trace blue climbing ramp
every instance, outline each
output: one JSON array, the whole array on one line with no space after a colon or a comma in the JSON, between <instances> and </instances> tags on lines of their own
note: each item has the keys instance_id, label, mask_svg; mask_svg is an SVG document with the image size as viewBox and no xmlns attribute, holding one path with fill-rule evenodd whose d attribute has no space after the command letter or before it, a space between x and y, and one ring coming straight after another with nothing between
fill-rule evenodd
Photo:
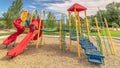
<instances>
[{"instance_id":1,"label":"blue climbing ramp","mask_svg":"<svg viewBox=\"0 0 120 68\"><path fill-rule=\"evenodd\" d=\"M102 54L92 42L91 42L86 38L80 38L79 44L80 43L82 48L83 48L85 52L88 57L88 61L92 63L101 64L103 63L104 56ZM70 39L76 41L76 37L74 36Z\"/></svg>"},{"instance_id":2,"label":"blue climbing ramp","mask_svg":"<svg viewBox=\"0 0 120 68\"><path fill-rule=\"evenodd\" d=\"M86 54L88 57L88 61L94 63L98 64L102 64L103 63L103 59L104 57L100 51L96 50L92 51L90 51L86 52Z\"/></svg>"},{"instance_id":3,"label":"blue climbing ramp","mask_svg":"<svg viewBox=\"0 0 120 68\"><path fill-rule=\"evenodd\" d=\"M100 51L99 51L95 45L86 38L81 38L79 43L80 43L82 48L83 48L85 52L88 57L88 61L94 63L98 64L102 64L103 62L104 57Z\"/></svg>"}]
</instances>

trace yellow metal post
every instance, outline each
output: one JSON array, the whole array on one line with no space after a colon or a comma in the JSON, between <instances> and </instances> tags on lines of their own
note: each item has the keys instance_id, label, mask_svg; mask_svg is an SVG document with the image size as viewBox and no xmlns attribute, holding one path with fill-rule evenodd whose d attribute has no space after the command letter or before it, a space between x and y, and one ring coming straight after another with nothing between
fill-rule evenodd
<instances>
[{"instance_id":1,"label":"yellow metal post","mask_svg":"<svg viewBox=\"0 0 120 68\"><path fill-rule=\"evenodd\" d=\"M32 13L30 20L30 24L31 24L33 17L34 13L35 15L35 10L33 10ZM29 28L28 31L29 33Z\"/></svg>"},{"instance_id":2,"label":"yellow metal post","mask_svg":"<svg viewBox=\"0 0 120 68\"><path fill-rule=\"evenodd\" d=\"M62 17L60 20L60 50L62 47Z\"/></svg>"},{"instance_id":3,"label":"yellow metal post","mask_svg":"<svg viewBox=\"0 0 120 68\"><path fill-rule=\"evenodd\" d=\"M111 34L109 29L108 26L106 18L104 18L104 20L108 34L110 38L110 42L112 46L112 50L115 56L116 54L117 56L117 52L116 49L112 40Z\"/></svg>"},{"instance_id":4,"label":"yellow metal post","mask_svg":"<svg viewBox=\"0 0 120 68\"><path fill-rule=\"evenodd\" d=\"M37 10L35 10L36 14L35 19L38 19L38 14Z\"/></svg>"},{"instance_id":5,"label":"yellow metal post","mask_svg":"<svg viewBox=\"0 0 120 68\"><path fill-rule=\"evenodd\" d=\"M88 36L89 41L90 39L90 34L88 21L87 14L85 10L84 12L86 19L86 24Z\"/></svg>"},{"instance_id":6,"label":"yellow metal post","mask_svg":"<svg viewBox=\"0 0 120 68\"><path fill-rule=\"evenodd\" d=\"M69 26L69 30L70 42L70 52L72 52L72 46L71 33L71 12L69 10L68 15L69 24L68 22Z\"/></svg>"},{"instance_id":7,"label":"yellow metal post","mask_svg":"<svg viewBox=\"0 0 120 68\"><path fill-rule=\"evenodd\" d=\"M79 41L78 28L78 21L77 16L76 9L74 10L76 22L76 37L77 41L78 53L78 57L80 57L80 46Z\"/></svg>"},{"instance_id":8,"label":"yellow metal post","mask_svg":"<svg viewBox=\"0 0 120 68\"><path fill-rule=\"evenodd\" d=\"M41 43L43 46L44 42L44 38L43 40L44 32L42 32L41 39ZM44 9L43 11L43 16L44 14L43 20L45 20L46 15L46 11ZM42 23L42 27L43 26L42 30L44 30L44 26L43 25L45 23Z\"/></svg>"},{"instance_id":9,"label":"yellow metal post","mask_svg":"<svg viewBox=\"0 0 120 68\"><path fill-rule=\"evenodd\" d=\"M35 12L34 15L35 15L35 19L38 19L38 14L37 10L33 11ZM33 42L33 46L35 43L36 42ZM32 39L33 41L33 38Z\"/></svg>"},{"instance_id":10,"label":"yellow metal post","mask_svg":"<svg viewBox=\"0 0 120 68\"><path fill-rule=\"evenodd\" d=\"M98 24L97 18L95 16L95 21L98 34L98 35L100 39L101 44L100 49L104 56L104 51L103 47L102 40L100 36L101 36Z\"/></svg>"},{"instance_id":11,"label":"yellow metal post","mask_svg":"<svg viewBox=\"0 0 120 68\"><path fill-rule=\"evenodd\" d=\"M36 44L36 48L38 48L39 43L39 39L40 31L40 25L42 17L42 9L40 12L40 22L38 28L38 35Z\"/></svg>"},{"instance_id":12,"label":"yellow metal post","mask_svg":"<svg viewBox=\"0 0 120 68\"><path fill-rule=\"evenodd\" d=\"M31 24L33 17L34 13L35 15L35 10L33 10L32 13L30 20L30 24Z\"/></svg>"},{"instance_id":13,"label":"yellow metal post","mask_svg":"<svg viewBox=\"0 0 120 68\"><path fill-rule=\"evenodd\" d=\"M32 23L33 15L35 14L35 10L33 10L32 13L30 20L30 25ZM28 29L28 33L29 31L31 29Z\"/></svg>"}]
</instances>

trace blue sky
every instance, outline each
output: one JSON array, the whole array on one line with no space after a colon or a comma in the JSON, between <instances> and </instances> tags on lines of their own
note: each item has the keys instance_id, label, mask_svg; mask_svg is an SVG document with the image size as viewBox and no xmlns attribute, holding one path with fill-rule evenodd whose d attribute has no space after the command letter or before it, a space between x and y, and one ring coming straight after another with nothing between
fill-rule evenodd
<instances>
[{"instance_id":1,"label":"blue sky","mask_svg":"<svg viewBox=\"0 0 120 68\"><path fill-rule=\"evenodd\" d=\"M6 11L11 4L13 2L10 0L1 0L0 3L0 16L2 16L2 13Z\"/></svg>"},{"instance_id":2,"label":"blue sky","mask_svg":"<svg viewBox=\"0 0 120 68\"><path fill-rule=\"evenodd\" d=\"M120 2L120 0L23 0L23 10L28 10L32 11L32 10L36 9L40 11L41 9L45 9L47 13L48 12L51 11L53 13L57 16L60 16L62 14L66 14L67 16L67 9L72 5L75 3L78 3L86 7L87 7L87 14L89 15L93 15L97 12L95 11L98 11L98 7L101 9L105 9L105 6L109 3L114 2L112 1L116 2ZM14 0L1 0L0 3L0 18L2 15L2 13L7 11L8 7L12 5L12 1ZM82 16L84 16L82 12L81 15Z\"/></svg>"}]
</instances>

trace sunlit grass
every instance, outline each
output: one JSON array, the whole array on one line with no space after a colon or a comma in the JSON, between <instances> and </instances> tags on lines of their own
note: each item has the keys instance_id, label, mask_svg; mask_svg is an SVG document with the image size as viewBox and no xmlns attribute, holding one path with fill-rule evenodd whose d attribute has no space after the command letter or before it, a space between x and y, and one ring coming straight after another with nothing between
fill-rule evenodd
<instances>
[{"instance_id":1,"label":"sunlit grass","mask_svg":"<svg viewBox=\"0 0 120 68\"><path fill-rule=\"evenodd\" d=\"M111 36L114 37L120 37L120 31L114 30L110 30ZM44 35L59 35L59 32L44 32ZM102 30L100 31L101 35L102 36L108 36L108 32L106 30ZM14 33L15 32L11 32L7 33L0 33L0 36L10 35ZM98 36L98 33L96 32L92 32L91 31L90 36ZM23 34L27 34L28 32L28 30L25 30ZM45 29L48 30L56 30L54 29ZM67 33L66 31L67 35L69 34Z\"/></svg>"},{"instance_id":2,"label":"sunlit grass","mask_svg":"<svg viewBox=\"0 0 120 68\"><path fill-rule=\"evenodd\" d=\"M110 30L111 36L114 37L120 37L120 31L114 30ZM103 30L100 32L101 36L108 36L108 32L105 30ZM99 34L96 32L91 32L91 36L97 36Z\"/></svg>"}]
</instances>

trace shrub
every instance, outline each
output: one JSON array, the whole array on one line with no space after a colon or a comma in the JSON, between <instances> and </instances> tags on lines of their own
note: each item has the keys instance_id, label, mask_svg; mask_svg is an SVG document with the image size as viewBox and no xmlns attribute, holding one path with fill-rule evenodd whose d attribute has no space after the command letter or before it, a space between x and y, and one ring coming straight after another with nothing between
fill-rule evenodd
<instances>
[{"instance_id":1,"label":"shrub","mask_svg":"<svg viewBox=\"0 0 120 68\"><path fill-rule=\"evenodd\" d=\"M112 23L112 27L117 28L120 26L116 23Z\"/></svg>"},{"instance_id":2,"label":"shrub","mask_svg":"<svg viewBox=\"0 0 120 68\"><path fill-rule=\"evenodd\" d=\"M5 22L6 21L0 21L0 29L3 28L5 28L6 27Z\"/></svg>"},{"instance_id":3,"label":"shrub","mask_svg":"<svg viewBox=\"0 0 120 68\"><path fill-rule=\"evenodd\" d=\"M91 27L90 30L92 32L97 32L97 29L95 27Z\"/></svg>"}]
</instances>

